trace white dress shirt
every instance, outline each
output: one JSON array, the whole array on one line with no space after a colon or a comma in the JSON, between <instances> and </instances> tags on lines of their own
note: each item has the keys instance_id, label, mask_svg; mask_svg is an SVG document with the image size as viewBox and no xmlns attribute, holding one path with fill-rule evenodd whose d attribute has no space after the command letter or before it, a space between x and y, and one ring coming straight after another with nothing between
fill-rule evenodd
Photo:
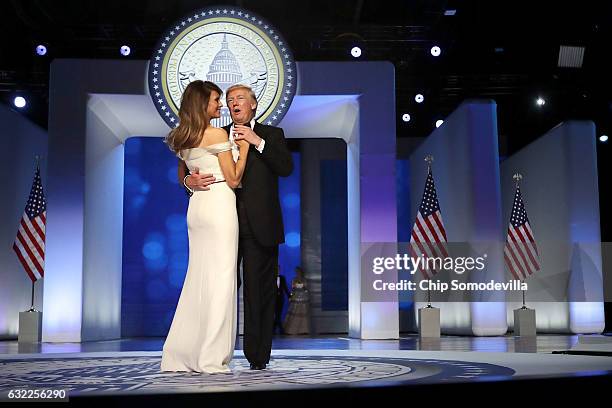
<instances>
[{"instance_id":1,"label":"white dress shirt","mask_svg":"<svg viewBox=\"0 0 612 408\"><path fill-rule=\"evenodd\" d=\"M229 140L232 146L232 155L235 162L238 160L239 154L239 148L237 144L234 139L234 125L230 126ZM265 141L262 137L260 144L256 148L259 153L263 153L263 150L265 145ZM250 122L251 129L253 129L255 122L254 117ZM241 182L236 188L242 188Z\"/></svg>"},{"instance_id":2,"label":"white dress shirt","mask_svg":"<svg viewBox=\"0 0 612 408\"><path fill-rule=\"evenodd\" d=\"M232 154L235 162L236 161L237 161L239 154L239 150L238 146L235 142L234 137L234 125L232 124L230 128L229 139L232 146ZM258 153L263 153L263 152L265 145L265 141L262 137L260 144L255 148L260 152ZM250 125L251 129L253 129L255 124L255 120L254 118L250 121Z\"/></svg>"}]
</instances>

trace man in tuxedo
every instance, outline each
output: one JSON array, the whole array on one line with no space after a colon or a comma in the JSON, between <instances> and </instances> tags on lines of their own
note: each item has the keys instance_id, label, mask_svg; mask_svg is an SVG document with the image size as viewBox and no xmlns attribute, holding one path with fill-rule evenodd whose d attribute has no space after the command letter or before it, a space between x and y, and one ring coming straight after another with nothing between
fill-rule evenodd
<instances>
[{"instance_id":1,"label":"man in tuxedo","mask_svg":"<svg viewBox=\"0 0 612 408\"><path fill-rule=\"evenodd\" d=\"M271 351L277 288L275 271L278 264L278 245L284 242L284 229L278 191L278 177L288 177L293 170L293 162L281 128L260 124L254 120L257 104L256 97L251 88L243 85L234 85L226 90L226 99L233 123L225 127L232 145L237 140L245 140L251 145L249 155L241 184L235 191L239 225L239 238L238 267L242 260L244 288L244 353L252 369L265 369L269 361ZM215 181L213 175L196 173L188 174L184 163L179 164L179 174L186 188L196 190L208 190L208 186Z\"/></svg>"}]
</instances>

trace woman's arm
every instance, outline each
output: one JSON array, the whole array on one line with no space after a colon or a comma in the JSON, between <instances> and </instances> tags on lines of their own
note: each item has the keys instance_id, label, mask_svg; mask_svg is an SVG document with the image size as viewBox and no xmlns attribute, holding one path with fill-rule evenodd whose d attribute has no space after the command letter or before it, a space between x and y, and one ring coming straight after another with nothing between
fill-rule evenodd
<instances>
[{"instance_id":1,"label":"woman's arm","mask_svg":"<svg viewBox=\"0 0 612 408\"><path fill-rule=\"evenodd\" d=\"M245 147L239 145L240 151L238 161L234 163L231 151L226 151L217 154L222 172L227 183L230 187L235 188L240 184L244 171L249 150L248 142L240 142L245 144Z\"/></svg>"},{"instance_id":2,"label":"woman's arm","mask_svg":"<svg viewBox=\"0 0 612 408\"><path fill-rule=\"evenodd\" d=\"M249 150L249 146L248 142L242 141L237 141L240 150L238 161L234 162L231 151L220 152L217 155L222 172L226 182L230 187L235 188L240 184L246 165ZM224 129L214 129L209 138L210 141L214 144L228 141L228 136Z\"/></svg>"}]
</instances>

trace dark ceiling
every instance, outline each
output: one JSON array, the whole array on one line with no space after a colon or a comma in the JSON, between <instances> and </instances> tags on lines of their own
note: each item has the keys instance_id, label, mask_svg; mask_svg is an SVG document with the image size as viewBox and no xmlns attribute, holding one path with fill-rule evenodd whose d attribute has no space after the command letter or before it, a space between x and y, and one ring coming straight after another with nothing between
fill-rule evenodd
<instances>
[{"instance_id":1,"label":"dark ceiling","mask_svg":"<svg viewBox=\"0 0 612 408\"><path fill-rule=\"evenodd\" d=\"M511 153L565 119L590 119L596 123L598 135L612 131L612 107L609 53L611 39L612 1L583 1L567 6L558 1L444 1L440 0L392 1L375 0L281 1L264 0L220 1L134 1L14 0L3 1L0 52L0 98L8 105L17 90L31 97L31 102L25 114L45 128L47 123L47 88L49 63L54 58L119 58L118 48L125 43L132 47L131 59L148 59L159 36L172 22L193 11L207 6L225 4L243 7L262 15L279 29L292 47L296 60L353 60L349 53L350 47L358 43L363 49L362 60L389 60L396 66L397 137L424 137L432 131L436 119L443 118L467 98L492 98L498 103L498 121L502 154ZM558 68L560 45L585 47L583 65L579 68ZM35 57L34 48L39 42L48 45L49 53L46 57ZM442 47L442 55L436 59L428 52L433 44ZM420 105L413 102L416 92L425 94L425 103ZM534 105L538 95L546 98L546 104L539 108ZM413 118L409 123L401 122L401 115L406 112ZM456 9L455 16L445 16L445 10Z\"/></svg>"}]
</instances>

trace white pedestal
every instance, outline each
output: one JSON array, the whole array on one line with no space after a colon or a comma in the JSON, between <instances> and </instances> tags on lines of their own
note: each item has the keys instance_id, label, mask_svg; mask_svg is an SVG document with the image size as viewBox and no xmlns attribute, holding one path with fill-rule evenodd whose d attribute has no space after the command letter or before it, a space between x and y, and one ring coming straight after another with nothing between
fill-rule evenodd
<instances>
[{"instance_id":1,"label":"white pedestal","mask_svg":"<svg viewBox=\"0 0 612 408\"><path fill-rule=\"evenodd\" d=\"M418 309L419 325L419 336L422 338L440 338L440 309L431 307Z\"/></svg>"},{"instance_id":2,"label":"white pedestal","mask_svg":"<svg viewBox=\"0 0 612 408\"><path fill-rule=\"evenodd\" d=\"M19 312L18 343L36 343L41 341L42 331L42 312L36 311L31 312Z\"/></svg>"},{"instance_id":3,"label":"white pedestal","mask_svg":"<svg viewBox=\"0 0 612 408\"><path fill-rule=\"evenodd\" d=\"M515 335L522 336L536 336L536 323L535 310L526 308L514 309L514 331Z\"/></svg>"},{"instance_id":4,"label":"white pedestal","mask_svg":"<svg viewBox=\"0 0 612 408\"><path fill-rule=\"evenodd\" d=\"M609 336L593 335L578 335L578 341L569 351L577 351L586 354L590 353L594 355L607 353L610 354L612 353L612 340Z\"/></svg>"}]
</instances>

